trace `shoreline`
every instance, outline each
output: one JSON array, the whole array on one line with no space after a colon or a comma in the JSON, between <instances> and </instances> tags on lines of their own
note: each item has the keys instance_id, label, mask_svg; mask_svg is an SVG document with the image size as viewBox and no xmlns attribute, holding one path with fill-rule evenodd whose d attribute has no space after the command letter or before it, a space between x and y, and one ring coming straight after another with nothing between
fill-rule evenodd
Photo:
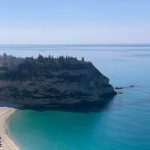
<instances>
[{"instance_id":1,"label":"shoreline","mask_svg":"<svg viewBox=\"0 0 150 150\"><path fill-rule=\"evenodd\" d=\"M0 107L0 129L1 145L0 150L20 150L20 149L16 144L9 136L7 133L6 124L7 126L7 121L12 114L16 111L16 109L7 107Z\"/></svg>"}]
</instances>

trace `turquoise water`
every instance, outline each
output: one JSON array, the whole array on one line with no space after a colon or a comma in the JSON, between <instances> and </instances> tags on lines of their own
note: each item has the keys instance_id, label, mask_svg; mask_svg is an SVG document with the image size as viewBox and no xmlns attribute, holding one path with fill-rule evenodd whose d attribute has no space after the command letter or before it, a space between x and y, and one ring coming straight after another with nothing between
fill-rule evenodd
<instances>
[{"instance_id":1,"label":"turquoise water","mask_svg":"<svg viewBox=\"0 0 150 150\"><path fill-rule=\"evenodd\" d=\"M8 132L13 139L18 143L23 150L134 150L132 149L141 150L150 150L150 45L114 45L116 46L108 45L77 45L79 46L71 45L58 45L60 46L52 45L42 46L30 45L26 46L22 45L18 46L8 46L4 45L0 47L0 53L5 52L19 56L37 56L39 53L45 56L49 54L56 56L63 55L71 55L80 58L84 56L86 60L91 60L100 71L110 78L111 83L115 86L122 86L137 85L133 88L124 88L124 94L115 96L109 103L101 108L92 108L72 110L69 111L61 110L37 111L23 110L16 112L10 119L8 123Z\"/></svg>"}]
</instances>

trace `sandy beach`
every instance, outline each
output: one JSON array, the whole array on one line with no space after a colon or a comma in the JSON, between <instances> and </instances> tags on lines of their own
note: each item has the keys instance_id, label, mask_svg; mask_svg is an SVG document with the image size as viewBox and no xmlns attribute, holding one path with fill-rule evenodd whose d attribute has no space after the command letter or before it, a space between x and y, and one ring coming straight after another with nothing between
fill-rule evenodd
<instances>
[{"instance_id":1,"label":"sandy beach","mask_svg":"<svg viewBox=\"0 0 150 150\"><path fill-rule=\"evenodd\" d=\"M20 149L10 138L7 134L6 127L6 122L9 117L17 110L13 108L4 107L0 107L0 134L1 140L0 138L1 144L0 150L20 150Z\"/></svg>"}]
</instances>

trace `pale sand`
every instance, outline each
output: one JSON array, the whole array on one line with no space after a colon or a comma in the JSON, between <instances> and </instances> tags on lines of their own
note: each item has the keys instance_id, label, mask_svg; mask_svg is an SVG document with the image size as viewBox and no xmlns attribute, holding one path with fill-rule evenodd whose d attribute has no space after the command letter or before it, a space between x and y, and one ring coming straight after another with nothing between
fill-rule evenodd
<instances>
[{"instance_id":1,"label":"pale sand","mask_svg":"<svg viewBox=\"0 0 150 150\"><path fill-rule=\"evenodd\" d=\"M0 134L2 147L0 147L0 150L20 150L20 149L10 138L7 134L6 127L6 122L9 117L17 110L13 108L4 107L0 107Z\"/></svg>"}]
</instances>

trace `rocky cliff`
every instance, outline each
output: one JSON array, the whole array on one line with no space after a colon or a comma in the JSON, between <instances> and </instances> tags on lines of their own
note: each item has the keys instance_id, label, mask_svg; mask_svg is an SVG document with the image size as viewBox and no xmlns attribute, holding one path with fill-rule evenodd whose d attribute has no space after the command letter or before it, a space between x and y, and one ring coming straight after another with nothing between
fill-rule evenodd
<instances>
[{"instance_id":1,"label":"rocky cliff","mask_svg":"<svg viewBox=\"0 0 150 150\"><path fill-rule=\"evenodd\" d=\"M39 56L37 59L33 58L18 58L11 56L7 56L6 54L0 57L0 100L23 105L30 107L69 107L78 106L95 103L101 103L104 99L106 97L112 96L116 94L113 88L109 83L109 79L102 74L95 68L91 62L85 62L83 57L81 61L72 57L64 57L54 58L50 56L48 57Z\"/></svg>"}]
</instances>

